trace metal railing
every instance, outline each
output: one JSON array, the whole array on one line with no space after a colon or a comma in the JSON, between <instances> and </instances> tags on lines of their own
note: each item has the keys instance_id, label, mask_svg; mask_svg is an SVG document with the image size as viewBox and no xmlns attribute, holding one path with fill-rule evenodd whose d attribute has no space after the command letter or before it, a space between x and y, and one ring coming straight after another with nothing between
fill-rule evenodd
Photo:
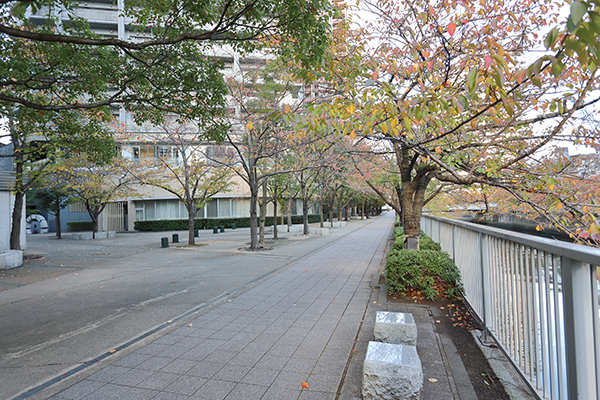
<instances>
[{"instance_id":1,"label":"metal railing","mask_svg":"<svg viewBox=\"0 0 600 400\"><path fill-rule=\"evenodd\" d=\"M600 399L600 356L598 276L597 269L600 264L600 250L587 247L446 218L422 216L421 229L435 241L453 258L461 273L465 297L488 331L492 335L540 398L582 400Z\"/></svg>"}]
</instances>

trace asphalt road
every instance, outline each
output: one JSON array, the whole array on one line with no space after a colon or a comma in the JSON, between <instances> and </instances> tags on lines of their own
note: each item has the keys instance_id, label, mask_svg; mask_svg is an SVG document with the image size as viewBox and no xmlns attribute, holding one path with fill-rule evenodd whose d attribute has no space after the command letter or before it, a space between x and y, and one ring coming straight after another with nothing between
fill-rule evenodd
<instances>
[{"instance_id":1,"label":"asphalt road","mask_svg":"<svg viewBox=\"0 0 600 400\"><path fill-rule=\"evenodd\" d=\"M160 248L160 238L166 236L170 239L173 232L120 234L115 238L91 241L55 240L52 234L28 236L25 266L0 272L0 399L9 399L71 369L191 310L198 309L216 299L223 300L268 275L276 272L313 251L332 242L342 235L361 226L360 220L345 228L332 230L331 236L302 236L297 233L282 234L285 239L271 242L273 250L254 252L239 250L249 241L249 229L239 229L216 235L204 230L196 241L207 246ZM183 243L187 243L187 232L178 232Z\"/></svg>"}]
</instances>

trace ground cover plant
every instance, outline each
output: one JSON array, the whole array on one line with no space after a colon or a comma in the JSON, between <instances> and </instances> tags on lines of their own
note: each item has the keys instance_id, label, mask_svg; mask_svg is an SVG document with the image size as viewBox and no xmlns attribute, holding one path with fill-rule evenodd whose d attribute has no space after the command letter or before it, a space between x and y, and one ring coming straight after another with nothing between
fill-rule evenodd
<instances>
[{"instance_id":1,"label":"ground cover plant","mask_svg":"<svg viewBox=\"0 0 600 400\"><path fill-rule=\"evenodd\" d=\"M385 276L389 295L395 294L421 297L432 301L440 296L445 296L451 298L460 296L461 290L461 278L458 269L448 254L440 250L440 246L421 232L420 250L403 249L402 244L404 236L401 227L396 227L395 232L395 240L393 246L393 250L388 253Z\"/></svg>"}]
</instances>

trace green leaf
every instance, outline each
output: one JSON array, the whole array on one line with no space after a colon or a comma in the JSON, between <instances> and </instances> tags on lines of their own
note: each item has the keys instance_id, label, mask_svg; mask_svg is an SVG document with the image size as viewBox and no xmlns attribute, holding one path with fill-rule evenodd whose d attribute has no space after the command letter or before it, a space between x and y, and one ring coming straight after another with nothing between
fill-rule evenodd
<instances>
[{"instance_id":1,"label":"green leaf","mask_svg":"<svg viewBox=\"0 0 600 400\"><path fill-rule=\"evenodd\" d=\"M570 33L574 33L577 31L578 27L578 25L574 24L570 15L567 19L567 29Z\"/></svg>"},{"instance_id":2,"label":"green leaf","mask_svg":"<svg viewBox=\"0 0 600 400\"><path fill-rule=\"evenodd\" d=\"M580 1L576 1L571 4L570 10L571 14L570 13L570 18L572 22L575 26L578 26L581 21L583 16L587 13L588 7L586 3Z\"/></svg>"},{"instance_id":3,"label":"green leaf","mask_svg":"<svg viewBox=\"0 0 600 400\"><path fill-rule=\"evenodd\" d=\"M556 77L559 75L560 75L564 68L564 64L560 61L556 61L556 62L552 64L552 72L555 77Z\"/></svg>"},{"instance_id":4,"label":"green leaf","mask_svg":"<svg viewBox=\"0 0 600 400\"><path fill-rule=\"evenodd\" d=\"M555 27L549 32L544 41L544 46L545 44L546 49L549 49L553 46L557 39L559 34L559 31L557 27Z\"/></svg>"},{"instance_id":5,"label":"green leaf","mask_svg":"<svg viewBox=\"0 0 600 400\"><path fill-rule=\"evenodd\" d=\"M467 80L469 92L471 96L473 96L477 87L477 82L478 68L474 68L470 70L467 76Z\"/></svg>"},{"instance_id":6,"label":"green leaf","mask_svg":"<svg viewBox=\"0 0 600 400\"><path fill-rule=\"evenodd\" d=\"M531 80L534 85L540 88L542 87L541 80L537 77L532 77Z\"/></svg>"}]
</instances>

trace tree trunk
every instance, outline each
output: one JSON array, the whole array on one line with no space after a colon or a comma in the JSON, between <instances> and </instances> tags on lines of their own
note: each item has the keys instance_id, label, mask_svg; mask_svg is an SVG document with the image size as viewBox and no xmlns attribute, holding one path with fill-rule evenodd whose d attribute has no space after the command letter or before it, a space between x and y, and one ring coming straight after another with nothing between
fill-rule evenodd
<instances>
[{"instance_id":1,"label":"tree trunk","mask_svg":"<svg viewBox=\"0 0 600 400\"><path fill-rule=\"evenodd\" d=\"M12 225L10 237L10 248L13 250L21 250L20 235L21 231L22 213L23 212L24 196L20 191L15 191L14 198L15 199L14 206L12 214Z\"/></svg>"},{"instance_id":2,"label":"tree trunk","mask_svg":"<svg viewBox=\"0 0 600 400\"><path fill-rule=\"evenodd\" d=\"M194 224L194 219L196 212L196 208L194 204L190 204L187 208L188 212L188 244L189 246L193 246L195 245Z\"/></svg>"},{"instance_id":3,"label":"tree trunk","mask_svg":"<svg viewBox=\"0 0 600 400\"><path fill-rule=\"evenodd\" d=\"M362 203L361 216L361 220L364 220L365 214L365 203L364 194L362 197Z\"/></svg>"},{"instance_id":4,"label":"tree trunk","mask_svg":"<svg viewBox=\"0 0 600 400\"><path fill-rule=\"evenodd\" d=\"M328 215L328 219L330 227L333 227L334 211L334 207L335 203L334 198L335 200L335 192L332 190L329 195L328 202L328 208L329 206Z\"/></svg>"},{"instance_id":5,"label":"tree trunk","mask_svg":"<svg viewBox=\"0 0 600 400\"><path fill-rule=\"evenodd\" d=\"M266 181L263 181L262 188L262 200L260 203L260 223L259 236L259 240L258 245L264 245L265 227L266 216L267 200L267 192Z\"/></svg>"},{"instance_id":6,"label":"tree trunk","mask_svg":"<svg viewBox=\"0 0 600 400\"><path fill-rule=\"evenodd\" d=\"M57 211L55 212L56 228L56 238L58 239L62 239L61 221L60 218L60 204L57 208Z\"/></svg>"},{"instance_id":7,"label":"tree trunk","mask_svg":"<svg viewBox=\"0 0 600 400\"><path fill-rule=\"evenodd\" d=\"M302 207L303 215L303 233L304 235L308 235L309 233L308 218L308 201L307 196L306 189L304 185L301 185L301 190L303 203Z\"/></svg>"},{"instance_id":8,"label":"tree trunk","mask_svg":"<svg viewBox=\"0 0 600 400\"><path fill-rule=\"evenodd\" d=\"M322 201L321 200L319 204L320 218L320 227L323 228L324 226L324 221L323 208L324 202Z\"/></svg>"},{"instance_id":9,"label":"tree trunk","mask_svg":"<svg viewBox=\"0 0 600 400\"><path fill-rule=\"evenodd\" d=\"M273 219L274 223L273 228L273 239L278 239L278 228L277 230L278 219L277 208L278 210L277 203L277 197L276 195L273 201L274 208L273 211Z\"/></svg>"},{"instance_id":10,"label":"tree trunk","mask_svg":"<svg viewBox=\"0 0 600 400\"><path fill-rule=\"evenodd\" d=\"M15 179L14 202L14 207L12 211L12 225L10 235L10 249L17 250L21 250L21 243L20 243L22 216L24 203L23 170L23 166L24 160L22 152L18 151L20 148L19 142L13 138L13 141L15 158L16 174Z\"/></svg>"},{"instance_id":11,"label":"tree trunk","mask_svg":"<svg viewBox=\"0 0 600 400\"><path fill-rule=\"evenodd\" d=\"M338 222L340 222L342 221L342 217L343 211L342 213L343 203L342 205L343 201L344 188L342 187L341 186L340 191L338 198Z\"/></svg>"},{"instance_id":12,"label":"tree trunk","mask_svg":"<svg viewBox=\"0 0 600 400\"><path fill-rule=\"evenodd\" d=\"M291 230L292 222L292 202L293 200L291 196L290 197L288 200L288 211L287 209L288 215L288 223L287 221L288 227L288 232L292 231Z\"/></svg>"},{"instance_id":13,"label":"tree trunk","mask_svg":"<svg viewBox=\"0 0 600 400\"><path fill-rule=\"evenodd\" d=\"M251 197L250 200L250 249L258 249L258 237L257 214L257 205L258 189L255 182L250 184Z\"/></svg>"}]
</instances>

